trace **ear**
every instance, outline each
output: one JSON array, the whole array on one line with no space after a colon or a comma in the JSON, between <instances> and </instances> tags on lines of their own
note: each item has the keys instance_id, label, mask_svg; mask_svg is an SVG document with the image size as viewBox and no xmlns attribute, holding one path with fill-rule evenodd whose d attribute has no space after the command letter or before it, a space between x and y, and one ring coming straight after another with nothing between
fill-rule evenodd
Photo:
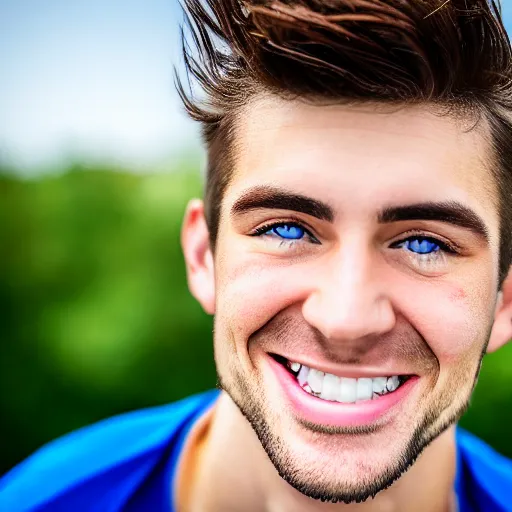
<instances>
[{"instance_id":1,"label":"ear","mask_svg":"<svg viewBox=\"0 0 512 512\"><path fill-rule=\"evenodd\" d=\"M487 352L492 352L505 345L508 341L512 339L512 269L511 269L499 293L496 308L495 319L488 346Z\"/></svg>"},{"instance_id":2,"label":"ear","mask_svg":"<svg viewBox=\"0 0 512 512\"><path fill-rule=\"evenodd\" d=\"M186 211L182 227L181 238L181 242L186 265L189 290L202 306L206 313L210 314L214 314L215 308L215 283L213 258L210 246L209 237L209 231L205 219L203 201L196 199L189 202Z\"/></svg>"}]
</instances>

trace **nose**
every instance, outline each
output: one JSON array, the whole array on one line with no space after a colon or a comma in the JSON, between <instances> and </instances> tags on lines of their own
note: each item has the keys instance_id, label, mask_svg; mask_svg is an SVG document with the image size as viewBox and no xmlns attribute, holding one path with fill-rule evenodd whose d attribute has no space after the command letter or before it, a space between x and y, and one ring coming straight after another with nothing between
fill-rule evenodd
<instances>
[{"instance_id":1,"label":"nose","mask_svg":"<svg viewBox=\"0 0 512 512\"><path fill-rule=\"evenodd\" d=\"M383 266L376 256L368 249L347 246L341 250L314 275L315 283L311 292L303 304L302 311L305 320L319 331L330 341L352 341L374 335L381 335L391 330L396 322L396 317L386 284L382 278Z\"/></svg>"}]
</instances>

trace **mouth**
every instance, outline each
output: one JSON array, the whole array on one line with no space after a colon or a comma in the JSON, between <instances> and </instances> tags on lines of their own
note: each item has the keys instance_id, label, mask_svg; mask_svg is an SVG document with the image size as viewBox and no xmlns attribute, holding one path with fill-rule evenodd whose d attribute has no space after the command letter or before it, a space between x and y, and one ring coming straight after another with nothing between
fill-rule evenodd
<instances>
[{"instance_id":1,"label":"mouth","mask_svg":"<svg viewBox=\"0 0 512 512\"><path fill-rule=\"evenodd\" d=\"M274 354L270 354L269 359L281 385L289 399L296 415L311 423L342 426L361 426L371 424L394 408L402 401L418 380L418 375L394 375L347 377L326 373L322 371Z\"/></svg>"}]
</instances>

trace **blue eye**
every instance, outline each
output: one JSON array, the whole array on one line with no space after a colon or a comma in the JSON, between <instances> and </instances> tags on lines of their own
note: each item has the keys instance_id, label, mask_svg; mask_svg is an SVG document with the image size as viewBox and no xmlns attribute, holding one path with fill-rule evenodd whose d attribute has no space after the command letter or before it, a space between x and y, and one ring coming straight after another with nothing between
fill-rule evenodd
<instances>
[{"instance_id":1,"label":"blue eye","mask_svg":"<svg viewBox=\"0 0 512 512\"><path fill-rule=\"evenodd\" d=\"M279 243L279 247L285 246L290 248L293 246L298 245L302 246L304 242L321 245L321 242L307 228L302 226L301 223L291 221L287 222L286 221L267 224L257 228L250 236L259 237L264 236L269 239Z\"/></svg>"},{"instance_id":2,"label":"blue eye","mask_svg":"<svg viewBox=\"0 0 512 512\"><path fill-rule=\"evenodd\" d=\"M303 238L305 234L305 229L297 225L291 224L279 224L274 226L265 233L270 235L274 234L278 236L283 239L290 240L298 240Z\"/></svg>"},{"instance_id":3,"label":"blue eye","mask_svg":"<svg viewBox=\"0 0 512 512\"><path fill-rule=\"evenodd\" d=\"M414 237L406 240L399 245L399 246L407 249L414 253L419 254L429 254L437 252L441 250L442 248L439 243L437 243L431 239L426 238L422 237Z\"/></svg>"}]
</instances>

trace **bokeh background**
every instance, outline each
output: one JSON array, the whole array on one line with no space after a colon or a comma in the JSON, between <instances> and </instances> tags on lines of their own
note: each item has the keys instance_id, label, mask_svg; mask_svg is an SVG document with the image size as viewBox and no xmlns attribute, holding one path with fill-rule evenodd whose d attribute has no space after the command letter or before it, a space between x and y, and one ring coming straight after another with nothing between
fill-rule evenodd
<instances>
[{"instance_id":1,"label":"bokeh background","mask_svg":"<svg viewBox=\"0 0 512 512\"><path fill-rule=\"evenodd\" d=\"M201 194L202 157L197 127L185 118L173 86L173 65L180 67L179 25L182 17L177 0L0 0L0 475L48 440L84 425L124 411L161 404L213 387L216 382L212 349L212 322L188 293L179 241L180 223L187 200ZM512 458L512 344L487 358L470 409L461 424L483 438L498 450ZM504 15L507 26L512 29L512 2L505 0Z\"/></svg>"}]
</instances>

